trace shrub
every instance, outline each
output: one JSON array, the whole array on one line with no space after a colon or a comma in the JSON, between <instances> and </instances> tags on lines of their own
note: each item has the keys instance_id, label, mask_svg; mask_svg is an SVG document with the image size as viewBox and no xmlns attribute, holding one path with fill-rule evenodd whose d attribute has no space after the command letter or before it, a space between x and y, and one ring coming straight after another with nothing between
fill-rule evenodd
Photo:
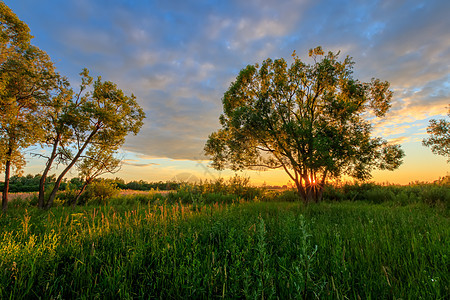
<instances>
[{"instance_id":1,"label":"shrub","mask_svg":"<svg viewBox=\"0 0 450 300\"><path fill-rule=\"evenodd\" d=\"M95 181L89 185L87 187L85 191L81 196L79 200L80 204L86 203L87 204L99 204L101 205L106 204L109 199L118 195L119 191L114 185L104 180L98 180L100 181Z\"/></svg>"},{"instance_id":2,"label":"shrub","mask_svg":"<svg viewBox=\"0 0 450 300\"><path fill-rule=\"evenodd\" d=\"M323 193L323 199L327 201L341 201L345 199L347 197L346 196L342 189L333 185L329 184L327 185L325 185Z\"/></svg>"},{"instance_id":3,"label":"shrub","mask_svg":"<svg viewBox=\"0 0 450 300\"><path fill-rule=\"evenodd\" d=\"M283 191L278 197L279 201L286 202L293 202L300 201L299 195L298 195L296 191L292 190L285 190L287 191Z\"/></svg>"},{"instance_id":4,"label":"shrub","mask_svg":"<svg viewBox=\"0 0 450 300\"><path fill-rule=\"evenodd\" d=\"M355 183L351 184L347 183L341 186L327 185L324 190L323 199L326 201L341 201L345 200L356 201L365 201L376 204L387 203L404 206L409 204L422 202L430 206L434 206L438 205L446 207L450 207L450 185L447 180L442 179L433 183L422 183L418 182L412 183L406 186L394 185L383 185L372 183Z\"/></svg>"},{"instance_id":5,"label":"shrub","mask_svg":"<svg viewBox=\"0 0 450 300\"><path fill-rule=\"evenodd\" d=\"M252 201L256 198L262 198L264 193L263 188L254 187L249 185L249 179L247 178L240 177L236 175L227 181L221 178L213 181L204 181L197 184L190 184L184 183L179 186L175 193L171 193L166 197L169 204L177 203L201 205L201 204L222 203L229 203L238 202L242 200L248 201Z\"/></svg>"},{"instance_id":6,"label":"shrub","mask_svg":"<svg viewBox=\"0 0 450 300\"><path fill-rule=\"evenodd\" d=\"M56 202L60 202L64 205L69 205L73 203L77 196L79 191L75 189L71 188L68 187L66 190L59 192L58 191L57 198L59 201ZM45 192L49 194L52 191L50 190ZM44 199L48 199L49 197L47 194Z\"/></svg>"},{"instance_id":7,"label":"shrub","mask_svg":"<svg viewBox=\"0 0 450 300\"><path fill-rule=\"evenodd\" d=\"M433 206L437 204L443 204L448 207L449 205L450 207L450 190L448 186L442 185L433 185L423 190L422 196L425 203L430 205Z\"/></svg>"}]
</instances>

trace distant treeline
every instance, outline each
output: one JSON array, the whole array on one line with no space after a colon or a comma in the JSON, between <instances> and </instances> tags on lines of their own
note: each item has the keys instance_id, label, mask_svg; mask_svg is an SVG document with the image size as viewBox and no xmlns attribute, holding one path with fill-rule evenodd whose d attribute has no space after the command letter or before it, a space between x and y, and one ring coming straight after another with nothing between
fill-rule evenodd
<instances>
[{"instance_id":1,"label":"distant treeline","mask_svg":"<svg viewBox=\"0 0 450 300\"><path fill-rule=\"evenodd\" d=\"M151 190L177 190L183 183L173 181L169 181L163 182L164 181L154 182L148 182L143 180L135 181L131 181L126 184L123 179L118 178L114 179L110 179L109 181L114 184L115 184L117 188L121 189L138 190L146 191Z\"/></svg>"},{"instance_id":2,"label":"distant treeline","mask_svg":"<svg viewBox=\"0 0 450 300\"><path fill-rule=\"evenodd\" d=\"M120 189L138 190L142 191L155 190L177 190L182 183L170 181L164 182L162 181L149 183L143 180L126 182L120 178L116 178L114 179L97 179L99 180L103 180L108 182ZM29 174L25 176L12 176L10 179L10 184L9 191L14 193L19 192L38 192L41 175L39 174L33 175ZM83 179L76 177L69 179L64 179L59 190L79 189L83 184ZM56 181L56 175L47 176L46 186L52 186ZM0 189L3 190L4 182L0 182Z\"/></svg>"}]
</instances>

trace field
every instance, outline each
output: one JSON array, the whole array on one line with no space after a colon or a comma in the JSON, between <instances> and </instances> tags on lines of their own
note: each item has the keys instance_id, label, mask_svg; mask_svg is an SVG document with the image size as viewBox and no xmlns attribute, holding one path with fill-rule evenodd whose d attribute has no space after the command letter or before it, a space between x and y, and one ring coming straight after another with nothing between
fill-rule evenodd
<instances>
[{"instance_id":1,"label":"field","mask_svg":"<svg viewBox=\"0 0 450 300\"><path fill-rule=\"evenodd\" d=\"M253 195L250 201L240 196L198 193L192 190L185 190L166 196L122 196L103 205L93 204L72 208L60 206L48 211L42 211L19 202L11 204L9 213L0 215L0 298L94 299L205 298L315 299L394 299L448 299L450 276L450 216L446 198L432 204L421 201L386 201L376 204L366 201L328 201L306 206L298 202L285 202L290 198L285 195L266 199ZM444 197L448 197L448 189L443 189Z\"/></svg>"}]
</instances>

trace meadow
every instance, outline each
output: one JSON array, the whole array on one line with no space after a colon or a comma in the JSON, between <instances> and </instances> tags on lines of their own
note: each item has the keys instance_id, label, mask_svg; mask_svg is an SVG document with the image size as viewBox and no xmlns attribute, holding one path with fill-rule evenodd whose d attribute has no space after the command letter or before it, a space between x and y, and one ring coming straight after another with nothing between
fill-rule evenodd
<instances>
[{"instance_id":1,"label":"meadow","mask_svg":"<svg viewBox=\"0 0 450 300\"><path fill-rule=\"evenodd\" d=\"M12 201L9 212L0 215L0 298L23 299L123 299L176 298L325 299L448 299L450 276L450 193L448 185L412 185L405 187L366 185L350 185L337 188L328 187L323 203L306 205L295 200L293 192L267 192L240 184L183 186L175 192L164 195L158 193L118 195L106 201L92 201L73 208L61 205L48 211L39 210L24 201Z\"/></svg>"}]
</instances>

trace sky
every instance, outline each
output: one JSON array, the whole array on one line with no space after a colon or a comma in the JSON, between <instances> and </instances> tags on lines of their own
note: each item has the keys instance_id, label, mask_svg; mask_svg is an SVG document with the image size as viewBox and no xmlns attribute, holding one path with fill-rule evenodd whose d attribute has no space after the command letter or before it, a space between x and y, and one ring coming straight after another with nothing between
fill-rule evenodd
<instances>
[{"instance_id":1,"label":"sky","mask_svg":"<svg viewBox=\"0 0 450 300\"><path fill-rule=\"evenodd\" d=\"M403 184L416 181L432 181L449 174L450 166L444 157L435 155L420 143L427 136L426 128L431 118L445 118L450 98L450 0L401 1L353 0L244 1L206 0L202 1L178 0L151 1L113 0L5 0L5 4L23 21L29 26L34 37L32 43L48 53L60 73L68 77L76 91L80 81L78 75L85 66L92 74L114 82L129 95L133 92L147 116L139 135L128 137L122 151L124 163L120 172L113 175L127 180L165 181L180 178L216 179L233 175L231 171L218 172L208 167L209 162L202 152L208 135L220 128L219 116L222 112L222 96L243 67L249 64L259 63L268 58L290 58L293 50L308 63L308 50L320 45L326 51L341 51L341 57L350 56L355 60L354 77L362 81L369 81L373 77L389 81L394 92L391 109L385 118L374 123L374 135L402 145L406 154L403 165L395 171L374 171L372 180L376 182ZM290 180L282 170L261 172L251 171L238 172L240 176L250 177L253 184L286 185ZM43 162L32 157L31 152L41 151L36 148L28 149L26 173L36 174L43 171Z\"/></svg>"}]
</instances>

